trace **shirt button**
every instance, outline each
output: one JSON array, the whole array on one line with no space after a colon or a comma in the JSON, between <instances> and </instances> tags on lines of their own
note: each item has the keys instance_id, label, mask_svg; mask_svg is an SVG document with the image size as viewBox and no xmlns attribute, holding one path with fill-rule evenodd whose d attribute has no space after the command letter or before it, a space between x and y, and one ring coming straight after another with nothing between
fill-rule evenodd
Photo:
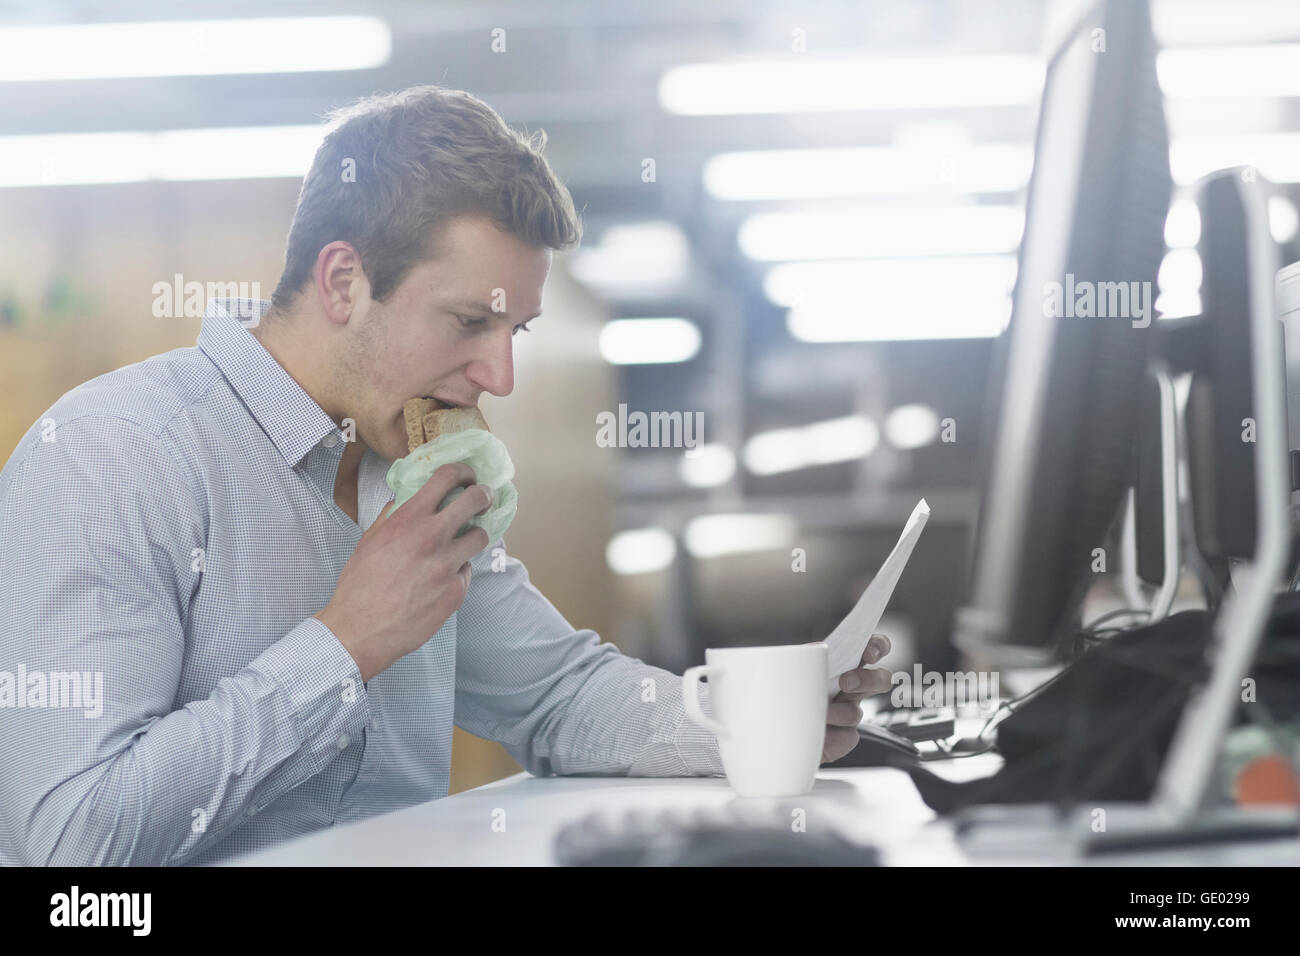
<instances>
[{"instance_id":1,"label":"shirt button","mask_svg":"<svg viewBox=\"0 0 1300 956\"><path fill-rule=\"evenodd\" d=\"M329 448L334 448L338 443L339 439L336 433L331 433L323 440L324 447Z\"/></svg>"},{"instance_id":2,"label":"shirt button","mask_svg":"<svg viewBox=\"0 0 1300 956\"><path fill-rule=\"evenodd\" d=\"M344 750L350 745L350 739L347 734L342 734L336 742L336 745L339 750Z\"/></svg>"}]
</instances>

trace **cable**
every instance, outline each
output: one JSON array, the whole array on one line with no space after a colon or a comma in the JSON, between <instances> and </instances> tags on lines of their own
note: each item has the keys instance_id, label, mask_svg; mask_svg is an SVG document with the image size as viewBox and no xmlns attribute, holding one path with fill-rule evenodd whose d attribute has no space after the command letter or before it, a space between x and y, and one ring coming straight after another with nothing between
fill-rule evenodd
<instances>
[{"instance_id":1,"label":"cable","mask_svg":"<svg viewBox=\"0 0 1300 956\"><path fill-rule=\"evenodd\" d=\"M1070 669L1068 664L1046 681L1016 697L1002 702L987 719L976 735L977 739L983 739L993 723L1004 709L1008 711L1008 716L1016 711L1021 705L1059 681ZM1077 633L1074 637L1099 642L1124 631L1119 627L1102 632L1086 629ZM1121 609L1112 611L1093 622L1093 628L1100 622L1118 613L1132 613L1133 609ZM989 748L975 753L984 753L996 745L990 741ZM963 755L953 754L952 758L976 755L972 753Z\"/></svg>"},{"instance_id":2,"label":"cable","mask_svg":"<svg viewBox=\"0 0 1300 956\"><path fill-rule=\"evenodd\" d=\"M939 740L933 740L940 753L934 754L920 754L920 762L932 762L940 760L950 760L982 755L994 749L994 745L991 741L983 749L966 753L953 753L950 748L943 746Z\"/></svg>"},{"instance_id":3,"label":"cable","mask_svg":"<svg viewBox=\"0 0 1300 956\"><path fill-rule=\"evenodd\" d=\"M1060 680L1078 658L1082 656L1082 652L1076 647L1069 663L1048 680L1016 697L1002 702L986 720L976 735L976 739L984 740L992 724L1005 708L1009 716L1025 703ZM1081 630L1069 636L1076 644L1080 641L1091 642L1085 650L1092 645L1103 642L1118 634L1126 632L1127 628L1115 627L1098 630L1098 626L1106 621L1123 614L1133 614L1149 616L1149 612L1143 609L1120 608L1105 613ZM940 745L938 741L933 741L941 754L922 755L921 760L955 759L984 754L997 747L995 742L987 740L987 746L980 750L964 754L955 754Z\"/></svg>"},{"instance_id":4,"label":"cable","mask_svg":"<svg viewBox=\"0 0 1300 956\"><path fill-rule=\"evenodd\" d=\"M1145 618L1150 618L1150 611L1145 609L1135 608L1119 608L1103 614L1082 629L1085 632L1095 632L1101 624L1113 618L1123 615L1135 615Z\"/></svg>"},{"instance_id":5,"label":"cable","mask_svg":"<svg viewBox=\"0 0 1300 956\"><path fill-rule=\"evenodd\" d=\"M1000 702L994 712L990 714L976 735L976 739L984 740L991 724L1005 708L1008 712L1008 717L1020 705L1053 684L1065 673L1064 669L1048 680L1015 698ZM944 748L939 740L932 741L940 751L941 754L921 755L920 760L957 759L985 754L997 746L994 741L986 741L987 746L980 750L961 754L952 753L950 748Z\"/></svg>"}]
</instances>

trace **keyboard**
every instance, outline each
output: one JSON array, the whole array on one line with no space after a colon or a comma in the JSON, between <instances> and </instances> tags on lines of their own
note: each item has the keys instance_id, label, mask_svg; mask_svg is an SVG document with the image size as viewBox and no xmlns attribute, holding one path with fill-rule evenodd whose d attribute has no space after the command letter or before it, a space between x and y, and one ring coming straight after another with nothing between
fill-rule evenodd
<instances>
[{"instance_id":1,"label":"keyboard","mask_svg":"<svg viewBox=\"0 0 1300 956\"><path fill-rule=\"evenodd\" d=\"M704 810L634 811L617 815L595 812L562 827L555 838L554 853L560 866L880 866L879 854L876 848L850 842L833 830L812 825L795 829L790 809L743 809L733 804L721 809Z\"/></svg>"},{"instance_id":2,"label":"keyboard","mask_svg":"<svg viewBox=\"0 0 1300 956\"><path fill-rule=\"evenodd\" d=\"M901 709L883 711L871 718L871 723L913 742L927 741L948 738L955 735L957 712L953 706L935 708Z\"/></svg>"}]
</instances>

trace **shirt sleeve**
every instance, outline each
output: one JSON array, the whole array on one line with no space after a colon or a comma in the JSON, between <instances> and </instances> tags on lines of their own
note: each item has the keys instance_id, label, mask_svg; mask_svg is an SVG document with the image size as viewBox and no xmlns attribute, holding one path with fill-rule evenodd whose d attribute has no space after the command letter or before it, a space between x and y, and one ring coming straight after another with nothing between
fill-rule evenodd
<instances>
[{"instance_id":1,"label":"shirt sleeve","mask_svg":"<svg viewBox=\"0 0 1300 956\"><path fill-rule=\"evenodd\" d=\"M181 864L218 841L259 809L321 771L364 726L370 703L353 659L321 621L309 617L237 673L221 680L208 698L175 706L185 653L188 607L198 583L191 559L205 540L204 508L163 439L130 422L96 416L59 424L52 441L35 441L0 473L0 805L0 862L32 865Z\"/></svg>"},{"instance_id":2,"label":"shirt sleeve","mask_svg":"<svg viewBox=\"0 0 1300 956\"><path fill-rule=\"evenodd\" d=\"M457 615L456 724L472 734L501 742L518 762L534 775L600 774L638 776L697 776L723 773L715 737L685 717L679 676L626 656L590 630L575 630L530 581L524 564L508 555L500 540L473 559L470 589ZM701 687L702 704L708 712L707 688Z\"/></svg>"}]
</instances>

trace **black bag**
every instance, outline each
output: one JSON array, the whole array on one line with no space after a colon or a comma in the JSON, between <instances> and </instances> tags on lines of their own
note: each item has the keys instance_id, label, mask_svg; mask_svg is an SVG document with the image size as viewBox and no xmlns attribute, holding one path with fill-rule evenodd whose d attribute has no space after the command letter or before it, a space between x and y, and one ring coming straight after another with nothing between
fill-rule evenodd
<instances>
[{"instance_id":1,"label":"black bag","mask_svg":"<svg viewBox=\"0 0 1300 956\"><path fill-rule=\"evenodd\" d=\"M1087 650L1050 685L1021 704L997 726L998 748L1006 763L992 777L956 784L930 773L920 761L902 759L894 764L909 772L925 803L942 814L970 805L993 803L1108 801L1144 802L1150 798L1192 688L1202 684L1208 675L1207 655L1212 619L1204 610L1178 613L1156 624L1126 632ZM1238 705L1238 723L1248 719L1243 708L1260 707L1270 720L1285 720L1300 712L1300 594L1286 594L1277 600L1250 676L1255 679L1257 702Z\"/></svg>"}]
</instances>

